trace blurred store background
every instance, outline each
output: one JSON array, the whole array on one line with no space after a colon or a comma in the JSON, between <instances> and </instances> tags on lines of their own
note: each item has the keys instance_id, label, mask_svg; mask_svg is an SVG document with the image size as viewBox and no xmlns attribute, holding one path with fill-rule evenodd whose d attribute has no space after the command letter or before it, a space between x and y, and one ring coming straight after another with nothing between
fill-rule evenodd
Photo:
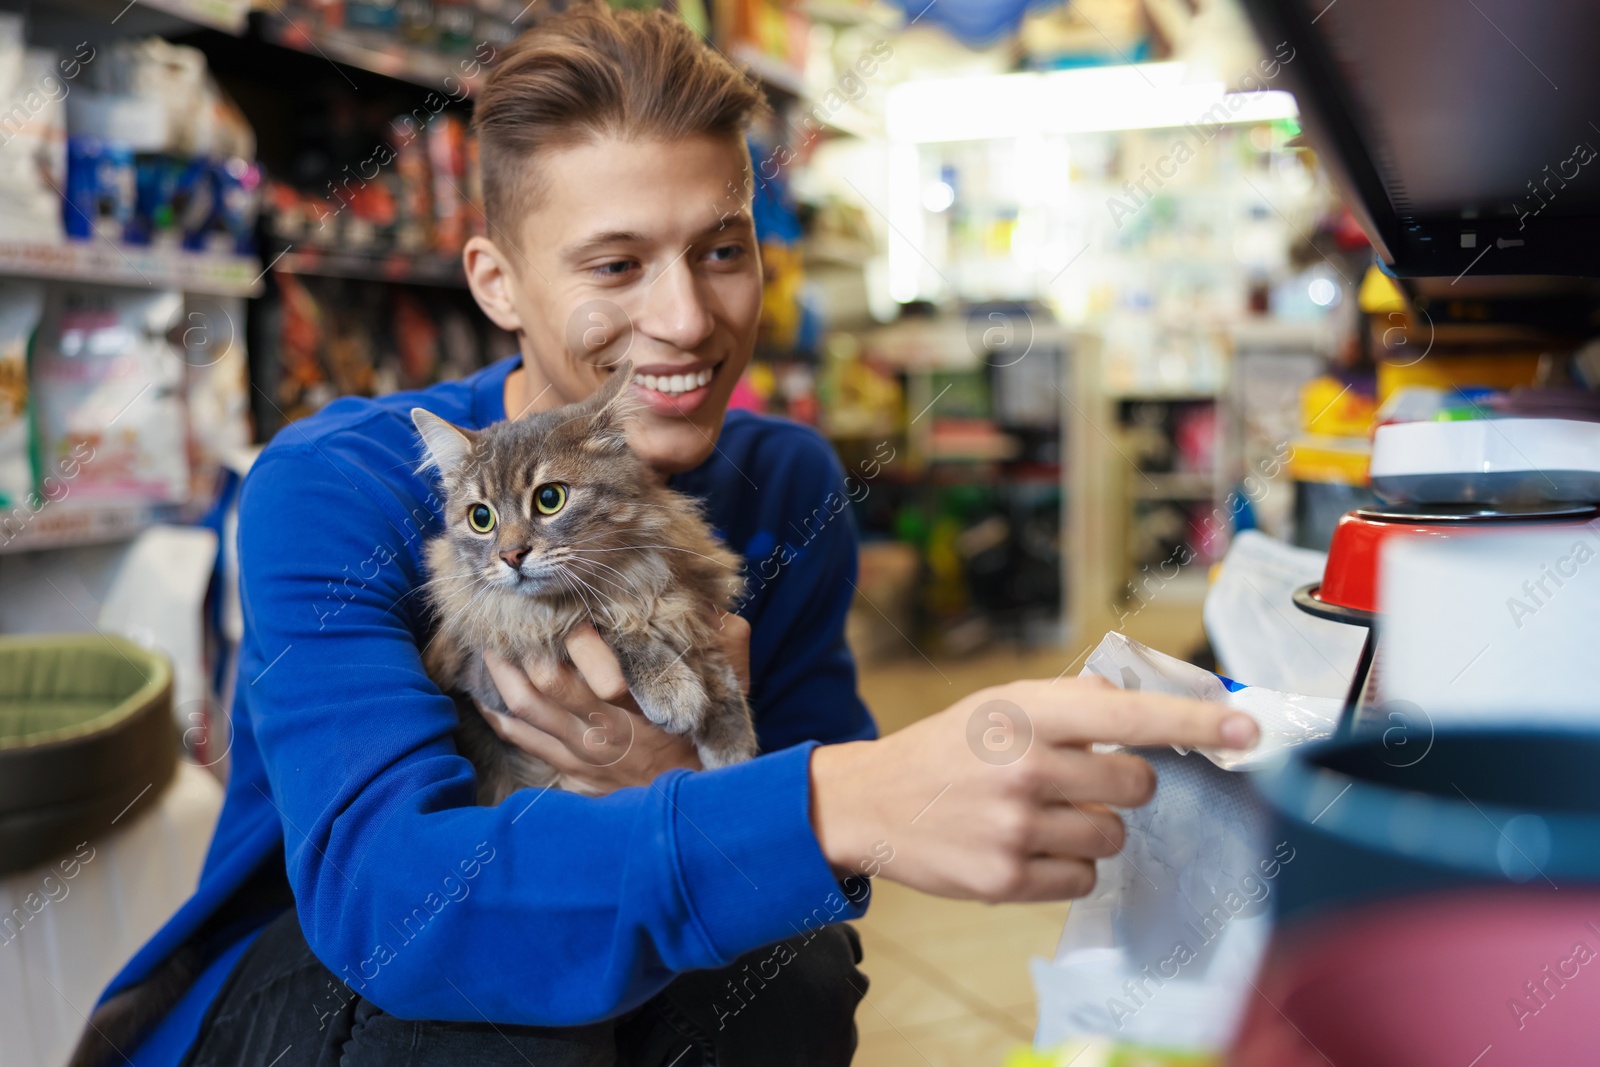
<instances>
[{"instance_id":1,"label":"blurred store background","mask_svg":"<svg viewBox=\"0 0 1600 1067\"><path fill-rule=\"evenodd\" d=\"M1367 475L1375 426L1395 419L1451 420L1532 409L1529 388L1600 380L1597 354L1473 329L1485 313L1460 288L1417 302L1386 275L1304 134L1288 74L1306 59L1292 42L1259 39L1234 0L663 0L762 85L777 111L750 139L766 286L761 341L734 404L816 425L863 487L851 505L864 542L850 637L863 668L863 690L887 731L977 686L1025 675L1075 673L1106 631L1120 631L1185 661L1237 673L1249 650L1220 665L1202 627L1202 606L1223 555L1247 531L1325 553L1341 514L1374 502ZM231 503L258 447L338 396L380 394L462 376L515 349L474 307L458 263L463 241L484 228L470 119L475 88L514 35L561 9L564 0L0 0L0 634L111 630L172 657L191 815L175 814L124 851L124 880L145 885L147 906L117 913L126 886L104 889L119 924L78 929L87 963L38 962L77 997L90 997L192 883L215 795L192 776L226 773L230 645L242 627L233 582ZM1066 908L979 910L886 887L865 926L875 993L862 1018L864 1064L994 1063L1035 1035L1036 1007L1025 958L1051 955ZM0 944L0 1011L26 1020L29 1047L0 1041L0 1064L46 1064L77 1018L24 977ZM1341 697L1353 666L1340 661L1316 697ZM1274 556L1286 572L1321 571L1321 556ZM1297 653L1262 647L1260 671ZM1286 585L1271 611L1292 614Z\"/></svg>"}]
</instances>

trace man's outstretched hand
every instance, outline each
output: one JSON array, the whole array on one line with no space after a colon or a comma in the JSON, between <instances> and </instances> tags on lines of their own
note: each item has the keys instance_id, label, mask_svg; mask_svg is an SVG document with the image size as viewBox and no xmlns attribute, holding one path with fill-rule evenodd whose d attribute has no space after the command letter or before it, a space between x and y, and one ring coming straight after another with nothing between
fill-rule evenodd
<instances>
[{"instance_id":1,"label":"man's outstretched hand","mask_svg":"<svg viewBox=\"0 0 1600 1067\"><path fill-rule=\"evenodd\" d=\"M1021 681L977 692L927 719L876 741L820 746L812 755L812 822L825 857L841 872L858 872L887 842L894 859L875 868L880 875L933 894L995 902L1082 897L1095 886L1095 860L1111 856L1124 844L1123 821L1109 808L1142 806L1155 794L1155 773L1146 761L1127 753L1092 753L1096 742L1143 746L1173 744L1189 747L1250 748L1260 736L1253 719L1226 706L1159 694L1124 691L1092 676L1054 681Z\"/></svg>"}]
</instances>

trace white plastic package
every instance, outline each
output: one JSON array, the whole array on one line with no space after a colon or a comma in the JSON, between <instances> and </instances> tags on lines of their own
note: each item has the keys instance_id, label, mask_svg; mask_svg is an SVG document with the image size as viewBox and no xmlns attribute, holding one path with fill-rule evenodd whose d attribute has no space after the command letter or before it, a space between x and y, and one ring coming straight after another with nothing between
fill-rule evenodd
<instances>
[{"instance_id":1,"label":"white plastic package","mask_svg":"<svg viewBox=\"0 0 1600 1067\"><path fill-rule=\"evenodd\" d=\"M1129 639L1119 632L1108 633L1087 659L1082 674L1100 676L1125 689L1158 692L1229 704L1254 717L1262 732L1258 745L1250 751L1200 750L1205 757L1224 770L1246 769L1268 761L1285 747L1332 735L1342 707L1342 699L1290 694L1236 683Z\"/></svg>"},{"instance_id":2,"label":"white plastic package","mask_svg":"<svg viewBox=\"0 0 1600 1067\"><path fill-rule=\"evenodd\" d=\"M1330 735L1338 722L1339 699L1306 697L1239 685L1111 632L1088 658L1083 673L1104 677L1122 688L1170 693L1230 704L1255 718L1263 731L1260 745L1250 753L1140 749L1159 774L1155 799L1143 808L1121 812L1129 833L1122 853L1101 863L1095 892L1073 904L1053 961L1033 960L1032 972L1041 1010L1036 1045L1048 1049L1076 1036L1099 1035L1130 1045L1202 1053L1222 1050L1231 1042L1268 942L1273 882L1294 853L1287 846L1266 839L1270 820L1238 770L1259 764L1287 747Z\"/></svg>"},{"instance_id":3,"label":"white plastic package","mask_svg":"<svg viewBox=\"0 0 1600 1067\"><path fill-rule=\"evenodd\" d=\"M1272 689L1326 697L1341 697L1347 692L1366 634L1366 629L1314 617L1296 608L1291 600L1295 588L1321 580L1326 560L1325 554L1288 545L1255 531L1244 531L1234 537L1204 604L1204 626L1221 668L1232 675Z\"/></svg>"}]
</instances>

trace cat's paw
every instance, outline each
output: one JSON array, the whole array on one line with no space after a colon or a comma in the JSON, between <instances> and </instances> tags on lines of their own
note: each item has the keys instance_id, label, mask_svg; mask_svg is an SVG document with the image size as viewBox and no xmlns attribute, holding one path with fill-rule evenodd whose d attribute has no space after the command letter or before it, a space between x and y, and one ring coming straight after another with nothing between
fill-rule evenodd
<instances>
[{"instance_id":1,"label":"cat's paw","mask_svg":"<svg viewBox=\"0 0 1600 1067\"><path fill-rule=\"evenodd\" d=\"M733 739L721 739L716 743L702 741L696 745L703 768L712 769L744 762L755 757L758 753L758 746L752 731L748 737Z\"/></svg>"},{"instance_id":2,"label":"cat's paw","mask_svg":"<svg viewBox=\"0 0 1600 1067\"><path fill-rule=\"evenodd\" d=\"M672 733L681 735L691 733L701 721L708 701L708 696L699 676L680 660L668 663L664 668L652 673L647 668L630 688L641 711L650 721Z\"/></svg>"},{"instance_id":3,"label":"cat's paw","mask_svg":"<svg viewBox=\"0 0 1600 1067\"><path fill-rule=\"evenodd\" d=\"M707 681L712 697L701 726L694 739L703 765L707 768L726 766L753 758L758 752L759 745L747 703L731 670L724 665L716 665L708 673Z\"/></svg>"}]
</instances>

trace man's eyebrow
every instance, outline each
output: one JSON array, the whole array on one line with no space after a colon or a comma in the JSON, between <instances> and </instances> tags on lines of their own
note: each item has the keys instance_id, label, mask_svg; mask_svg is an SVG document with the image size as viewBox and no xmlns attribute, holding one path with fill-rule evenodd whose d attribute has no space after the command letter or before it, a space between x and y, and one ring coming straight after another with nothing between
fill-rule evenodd
<instances>
[{"instance_id":1,"label":"man's eyebrow","mask_svg":"<svg viewBox=\"0 0 1600 1067\"><path fill-rule=\"evenodd\" d=\"M741 207L738 211L725 213L720 216L696 236L697 241L718 232L733 228L749 227L753 226L753 219L750 213Z\"/></svg>"},{"instance_id":2,"label":"man's eyebrow","mask_svg":"<svg viewBox=\"0 0 1600 1067\"><path fill-rule=\"evenodd\" d=\"M567 249L565 254L569 258L577 258L604 246L619 244L638 244L647 241L643 234L632 231L605 231L594 234Z\"/></svg>"},{"instance_id":3,"label":"man's eyebrow","mask_svg":"<svg viewBox=\"0 0 1600 1067\"><path fill-rule=\"evenodd\" d=\"M614 230L598 232L569 247L564 254L567 259L575 260L606 246L622 244L640 244L648 242L647 236L635 231ZM753 226L753 218L749 212L742 208L736 211L727 213L714 220L693 239L698 241L731 228L747 228Z\"/></svg>"}]
</instances>

